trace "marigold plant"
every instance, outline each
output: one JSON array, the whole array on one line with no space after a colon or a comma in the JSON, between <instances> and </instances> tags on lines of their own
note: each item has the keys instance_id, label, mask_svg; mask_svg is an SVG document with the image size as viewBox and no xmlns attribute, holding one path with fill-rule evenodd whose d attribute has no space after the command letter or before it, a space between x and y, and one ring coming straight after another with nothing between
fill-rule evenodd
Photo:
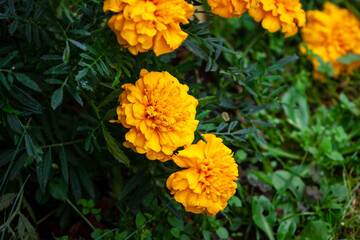
<instances>
[{"instance_id":1,"label":"marigold plant","mask_svg":"<svg viewBox=\"0 0 360 240\"><path fill-rule=\"evenodd\" d=\"M298 28L304 26L306 22L306 18L305 11L301 7L301 3L297 0L260 0L257 7L253 7L249 9L249 14L258 22L262 21L262 27L270 32L276 32L281 29L282 32L285 33L285 37L289 37L294 35L298 32Z\"/></svg>"},{"instance_id":2,"label":"marigold plant","mask_svg":"<svg viewBox=\"0 0 360 240\"><path fill-rule=\"evenodd\" d=\"M175 200L179 202L184 206L186 211L197 213L205 211L208 216L215 216L218 212L223 210L227 205L227 201L236 193L237 184L233 181L238 179L238 166L233 158L232 151L223 144L223 140L212 134L204 134L203 136L207 143L201 140L176 154L173 159L178 166L186 169L173 173L168 179L166 183L167 187L174 196Z\"/></svg>"},{"instance_id":3,"label":"marigold plant","mask_svg":"<svg viewBox=\"0 0 360 240\"><path fill-rule=\"evenodd\" d=\"M195 118L198 101L192 96L187 94L189 89L187 85L180 84L178 80L167 72L152 72L142 69L139 78L135 84L125 84L121 87L125 89L119 97L120 106L117 107L118 120L114 120L111 122L118 122L130 130L125 136L124 146L132 149L137 152L142 154L146 153L147 159L154 160L167 161L176 149L192 143L194 139L194 132L197 128L198 122Z\"/></svg>"},{"instance_id":4,"label":"marigold plant","mask_svg":"<svg viewBox=\"0 0 360 240\"><path fill-rule=\"evenodd\" d=\"M320 57L325 62L329 62L333 68L333 76L335 77L341 74L347 74L352 73L353 70L360 68L360 61L355 61L349 64L345 64L338 61L339 58L345 56L350 53L360 54L360 22L353 14L346 9L343 9L330 2L326 2L322 11L317 10L309 11L307 13L308 22L302 30L302 34L303 40L309 50ZM319 76L317 69L320 64L319 60L315 57L312 57L311 59L315 69L314 76ZM305 48L301 47L301 51L305 53Z\"/></svg>"},{"instance_id":5,"label":"marigold plant","mask_svg":"<svg viewBox=\"0 0 360 240\"><path fill-rule=\"evenodd\" d=\"M260 1L258 0L208 0L208 4L209 4L211 8L211 12L222 17L226 18L241 17L243 13L244 13L251 7L256 7L256 4Z\"/></svg>"},{"instance_id":6,"label":"marigold plant","mask_svg":"<svg viewBox=\"0 0 360 240\"><path fill-rule=\"evenodd\" d=\"M140 0L135 1L123 0L105 0L103 8L104 12L109 10L118 13L110 18L107 25L113 30L117 37L118 43L128 49L132 54L136 55L140 52L146 52L152 49L157 56L163 54L171 52L178 48L187 37L187 33L183 32L179 24L189 24L188 20L194 13L193 5L189 4L184 0L154 0L150 1Z\"/></svg>"}]
</instances>

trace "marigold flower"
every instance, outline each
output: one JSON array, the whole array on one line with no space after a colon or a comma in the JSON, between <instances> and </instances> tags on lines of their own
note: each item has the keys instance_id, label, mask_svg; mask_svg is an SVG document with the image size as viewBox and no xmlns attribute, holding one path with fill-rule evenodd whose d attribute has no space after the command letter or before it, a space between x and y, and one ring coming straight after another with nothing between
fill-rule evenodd
<instances>
[{"instance_id":1,"label":"marigold flower","mask_svg":"<svg viewBox=\"0 0 360 240\"><path fill-rule=\"evenodd\" d=\"M174 162L179 166L186 169L174 173L167 179L166 186L171 192L176 200L184 206L186 211L197 213L201 213L206 210L207 216L215 216L218 212L223 210L227 205L227 201L236 193L237 184L233 181L238 179L238 166L233 158L232 151L223 144L221 139L212 134L204 134L203 136L207 143L201 140L194 144L182 150L177 154L173 156Z\"/></svg>"},{"instance_id":2,"label":"marigold flower","mask_svg":"<svg viewBox=\"0 0 360 240\"><path fill-rule=\"evenodd\" d=\"M149 72L143 68L140 73L140 77L135 84L126 84L122 85L123 91L119 97L120 104L117 109L118 120L113 120L110 122L117 122L130 129L125 136L124 146L130 148L139 153L146 154L147 158L151 160L157 159L161 161L166 161L171 159L170 157L177 148L189 145L194 141L194 132L197 128L198 122L195 118L198 101L192 96L187 94L189 89L187 85L180 84L178 80L167 72Z\"/></svg>"},{"instance_id":3,"label":"marigold flower","mask_svg":"<svg viewBox=\"0 0 360 240\"><path fill-rule=\"evenodd\" d=\"M208 0L208 3L211 8L211 12L214 14L218 15L225 18L241 17L243 13L244 13L249 9L252 7L256 7L256 6L259 1L260 0Z\"/></svg>"},{"instance_id":4,"label":"marigold flower","mask_svg":"<svg viewBox=\"0 0 360 240\"><path fill-rule=\"evenodd\" d=\"M315 10L307 12L308 21L306 25L301 31L304 42L307 46L307 48L320 57L325 62L329 62L334 69L333 76L336 77L340 74L351 74L354 69L360 69L360 61L356 61L349 64L344 64L338 61L338 58L345 56L349 53L354 53L360 55L360 21L350 12L346 9L343 9L330 2L325 2L323 11ZM320 76L316 69L320 64L316 57L311 58L315 69L314 76ZM302 53L306 52L305 48L301 47Z\"/></svg>"},{"instance_id":5,"label":"marigold flower","mask_svg":"<svg viewBox=\"0 0 360 240\"><path fill-rule=\"evenodd\" d=\"M119 14L112 16L108 22L108 26L113 30L117 37L118 43L128 49L132 54L136 55L140 52L146 52L152 49L157 56L171 52L178 48L187 37L189 35L181 30L180 23L185 24L189 23L188 19L192 16L194 12L193 5L189 4L184 0L105 0L103 8L104 12L110 10Z\"/></svg>"},{"instance_id":6,"label":"marigold flower","mask_svg":"<svg viewBox=\"0 0 360 240\"><path fill-rule=\"evenodd\" d=\"M262 21L262 26L270 32L276 32L282 28L281 32L285 33L285 37L289 37L294 35L298 32L298 27L304 27L306 20L305 12L301 7L301 3L297 0L259 0L257 7L253 7L249 9L249 15L253 17L255 21L259 22Z\"/></svg>"}]
</instances>

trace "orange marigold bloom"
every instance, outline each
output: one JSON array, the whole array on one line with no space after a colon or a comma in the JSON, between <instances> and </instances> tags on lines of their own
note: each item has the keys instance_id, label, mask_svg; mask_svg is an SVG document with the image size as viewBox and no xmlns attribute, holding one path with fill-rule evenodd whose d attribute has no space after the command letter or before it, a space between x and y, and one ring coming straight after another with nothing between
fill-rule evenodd
<instances>
[{"instance_id":1,"label":"orange marigold bloom","mask_svg":"<svg viewBox=\"0 0 360 240\"><path fill-rule=\"evenodd\" d=\"M243 13L244 13L249 9L252 7L256 7L256 6L259 1L260 0L208 0L208 4L210 5L212 13L220 16L226 18L241 17Z\"/></svg>"},{"instance_id":2,"label":"orange marigold bloom","mask_svg":"<svg viewBox=\"0 0 360 240\"><path fill-rule=\"evenodd\" d=\"M118 120L113 120L110 122L117 122L130 129L125 136L124 146L132 149L137 152L142 154L146 153L147 158L151 160L157 159L161 161L166 161L171 159L170 157L177 148L189 145L194 141L194 132L197 128L198 122L195 118L198 101L192 96L187 94L189 89L187 85L180 84L178 80L167 72L152 72L142 69L139 78L135 84L125 84L121 87L125 89L119 97L120 106L117 107Z\"/></svg>"},{"instance_id":3,"label":"orange marigold bloom","mask_svg":"<svg viewBox=\"0 0 360 240\"><path fill-rule=\"evenodd\" d=\"M249 15L253 17L255 21L259 22L262 21L262 26L270 32L276 32L282 28L282 32L285 33L285 37L289 37L294 35L298 32L298 27L302 27L305 25L306 19L305 11L301 7L301 3L297 0L259 0L257 7L249 8Z\"/></svg>"},{"instance_id":4,"label":"orange marigold bloom","mask_svg":"<svg viewBox=\"0 0 360 240\"><path fill-rule=\"evenodd\" d=\"M152 49L157 56L171 52L178 48L188 36L181 28L179 24L189 24L188 20L194 13L193 5L189 4L184 0L105 0L103 8L104 12L110 10L119 14L112 16L108 22L108 26L113 30L117 37L118 43L127 48L132 54L136 55L140 52L146 52Z\"/></svg>"},{"instance_id":5,"label":"orange marigold bloom","mask_svg":"<svg viewBox=\"0 0 360 240\"><path fill-rule=\"evenodd\" d=\"M218 212L223 210L227 205L227 201L236 193L237 185L234 181L238 179L238 166L233 158L232 151L222 143L224 141L212 134L204 134L203 136L207 143L201 140L194 144L180 151L173 158L176 164L181 167L186 169L173 173L167 180L166 185L174 196L175 200L179 202L184 206L186 211L197 213L202 213L204 210L208 216L215 216Z\"/></svg>"},{"instance_id":6,"label":"orange marigold bloom","mask_svg":"<svg viewBox=\"0 0 360 240\"><path fill-rule=\"evenodd\" d=\"M325 2L323 11L315 10L307 12L308 21L306 25L301 31L304 42L307 46L307 48L320 57L325 62L329 62L334 69L333 76L336 77L340 74L349 74L355 69L360 69L360 61L355 61L350 64L344 64L338 61L338 58L345 56L349 53L354 53L360 55L360 21L350 12L346 9L343 9L330 2ZM311 58L315 69L314 76L319 76L319 74L316 70L320 63L315 57ZM302 53L306 52L304 47L301 47Z\"/></svg>"}]
</instances>

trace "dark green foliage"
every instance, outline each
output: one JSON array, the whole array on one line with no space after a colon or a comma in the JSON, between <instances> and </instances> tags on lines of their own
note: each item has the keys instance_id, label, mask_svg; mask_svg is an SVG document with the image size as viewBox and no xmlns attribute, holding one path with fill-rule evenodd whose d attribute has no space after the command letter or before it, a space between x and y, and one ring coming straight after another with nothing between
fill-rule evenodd
<instances>
[{"instance_id":1,"label":"dark green foliage","mask_svg":"<svg viewBox=\"0 0 360 240\"><path fill-rule=\"evenodd\" d=\"M240 19L224 19L211 15L205 5L206 22L201 22L196 15L189 24L181 27L190 35L176 52L156 57L152 51L134 56L118 44L115 36L105 24L111 15L102 11L103 1L93 0L0 0L0 214L5 223L0 223L1 239L67 239L69 234L76 238L93 239L314 239L360 238L359 202L360 150L360 128L359 73L339 79L332 79L332 67L322 61L318 70L325 73L326 83L315 82L311 77L312 68L306 56L299 54L300 34L286 40L281 33L268 33L247 14ZM152 71L167 71L190 87L189 93L199 99L196 118L200 122L195 135L195 142L202 138L201 134L212 133L223 139L225 144L234 151L234 158L239 165L238 191L229 201L228 207L214 218L187 213L181 205L171 198L165 184L169 175L180 169L172 162L148 161L146 157L122 146L127 129L108 121L117 118L116 110L122 83L135 83L142 68ZM319 9L324 1L302 1L303 9ZM358 1L344 1L344 5L357 15L360 9ZM355 54L350 54L338 60L348 64L360 57ZM197 5L203 4L196 1L187 1Z\"/></svg>"}]
</instances>

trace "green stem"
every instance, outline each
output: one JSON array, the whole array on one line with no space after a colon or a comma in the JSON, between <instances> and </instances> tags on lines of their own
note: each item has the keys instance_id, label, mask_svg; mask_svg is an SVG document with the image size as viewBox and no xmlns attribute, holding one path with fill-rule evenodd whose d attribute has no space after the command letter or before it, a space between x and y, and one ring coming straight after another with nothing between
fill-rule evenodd
<instances>
[{"instance_id":1,"label":"green stem","mask_svg":"<svg viewBox=\"0 0 360 240\"><path fill-rule=\"evenodd\" d=\"M83 142L85 140L83 139L77 139L79 140L69 141L71 142L66 142L54 144L42 146L39 147L43 149L46 148L57 147L61 147L74 144Z\"/></svg>"},{"instance_id":2,"label":"green stem","mask_svg":"<svg viewBox=\"0 0 360 240\"><path fill-rule=\"evenodd\" d=\"M95 230L96 229L83 214L77 209L75 205L73 205L73 204L67 197L66 201L81 217L92 229L93 230Z\"/></svg>"}]
</instances>

